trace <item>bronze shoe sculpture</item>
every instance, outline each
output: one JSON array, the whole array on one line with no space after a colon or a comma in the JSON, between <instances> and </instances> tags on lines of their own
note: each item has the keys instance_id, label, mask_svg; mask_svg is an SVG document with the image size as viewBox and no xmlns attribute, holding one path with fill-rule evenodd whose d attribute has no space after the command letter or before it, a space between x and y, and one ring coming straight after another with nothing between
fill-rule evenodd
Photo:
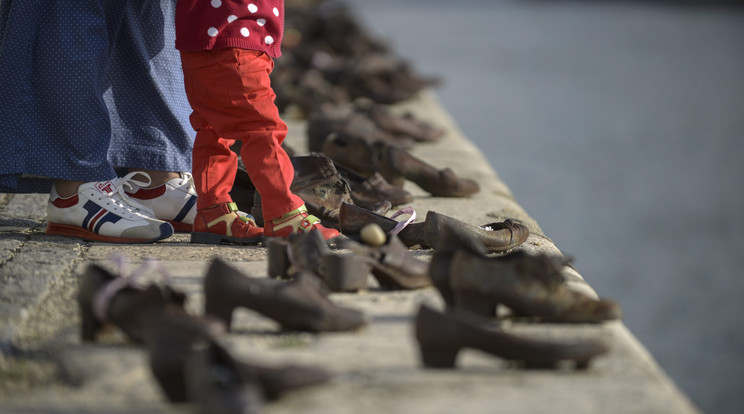
<instances>
[{"instance_id":1,"label":"bronze shoe sculpture","mask_svg":"<svg viewBox=\"0 0 744 414\"><path fill-rule=\"evenodd\" d=\"M461 197L477 193L480 189L479 185L474 180L458 177L451 169L447 168L440 170L415 157L405 150L379 141L371 144L360 138L356 138L346 134L334 132L323 141L322 152L337 163L346 166L364 177L368 177L378 171L390 184L401 188L406 180L410 180L432 195L442 197Z\"/></svg>"},{"instance_id":2,"label":"bronze shoe sculpture","mask_svg":"<svg viewBox=\"0 0 744 414\"><path fill-rule=\"evenodd\" d=\"M183 309L185 298L184 294L167 286L160 286L152 284L143 287L136 278L137 272L131 276L123 276L115 275L97 264L90 264L85 269L77 296L78 305L81 313L81 337L83 341L95 341L97 334L105 324L112 324L122 331L128 339L135 343L144 343L152 331L153 316L165 312L168 308Z\"/></svg>"},{"instance_id":3,"label":"bronze shoe sculpture","mask_svg":"<svg viewBox=\"0 0 744 414\"><path fill-rule=\"evenodd\" d=\"M231 414L255 414L259 413L264 401L262 390L257 376L249 375L240 367L238 362L221 346L213 340L199 340L194 343L184 363L183 376L189 402L193 404L196 412L202 414L220 413Z\"/></svg>"},{"instance_id":4,"label":"bronze shoe sculpture","mask_svg":"<svg viewBox=\"0 0 744 414\"><path fill-rule=\"evenodd\" d=\"M440 243L444 226L453 226L479 242L490 252L504 252L520 245L528 238L529 231L526 226L508 219L502 222L492 223L481 226L475 226L436 212L428 211L424 222L413 222L404 227L396 234L406 246L412 247L417 245L436 249ZM339 210L339 230L345 235L352 237L358 234L366 224L375 223L379 225L385 233L390 233L399 225L398 221L351 204L343 203Z\"/></svg>"},{"instance_id":5,"label":"bronze shoe sculpture","mask_svg":"<svg viewBox=\"0 0 744 414\"><path fill-rule=\"evenodd\" d=\"M372 268L372 274L383 289L398 290L406 290L423 288L432 285L428 272L429 266L427 262L413 256L410 251L397 237L393 236L383 245L375 247L364 246L350 240L346 242L346 246L360 256L366 258Z\"/></svg>"},{"instance_id":6,"label":"bronze shoe sculpture","mask_svg":"<svg viewBox=\"0 0 744 414\"><path fill-rule=\"evenodd\" d=\"M546 369L555 368L562 361L571 361L576 369L586 369L592 359L607 352L608 348L604 342L596 340L588 340L572 343L565 343L525 338L500 330L486 319L472 313L455 310L448 312L440 312L426 305L422 305L417 313L415 323L415 336L418 344L423 365L428 368L455 368L457 355L461 349L467 348L479 350L508 361L514 361L526 368L539 368Z\"/></svg>"},{"instance_id":7,"label":"bronze shoe sculpture","mask_svg":"<svg viewBox=\"0 0 744 414\"><path fill-rule=\"evenodd\" d=\"M311 152L322 152L324 142L328 136L334 133L339 133L369 143L380 141L398 147L408 149L412 147L415 142L412 138L405 135L394 135L381 128L377 123L364 113L356 111L353 106L348 104L332 106L326 105L317 110L309 116L307 129L308 141L308 147Z\"/></svg>"},{"instance_id":8,"label":"bronze shoe sculpture","mask_svg":"<svg viewBox=\"0 0 744 414\"><path fill-rule=\"evenodd\" d=\"M185 375L186 363L194 349L194 345L200 341L212 340L218 335L224 332L225 326L219 321L213 318L192 316L182 311L170 311L154 315L152 321L154 328L146 343L147 348L148 362L152 373L168 400L175 403L189 402L190 398L187 389Z\"/></svg>"},{"instance_id":9,"label":"bronze shoe sculpture","mask_svg":"<svg viewBox=\"0 0 744 414\"><path fill-rule=\"evenodd\" d=\"M485 316L494 316L496 304L502 304L521 315L536 317L543 321L550 322L579 323L597 323L621 318L622 312L618 304L608 299L595 299L566 287L560 270L566 262L544 255L533 255L519 251L495 258L486 257L464 250L458 250L453 254L450 269L450 285L454 295L454 306L465 308Z\"/></svg>"},{"instance_id":10,"label":"bronze shoe sculpture","mask_svg":"<svg viewBox=\"0 0 744 414\"><path fill-rule=\"evenodd\" d=\"M379 104L367 99L356 99L353 104L355 111L363 114L377 125L381 129L395 136L409 137L418 142L434 142L443 136L445 132L443 129L426 122L418 120L409 112L401 116L395 115L384 105Z\"/></svg>"},{"instance_id":11,"label":"bronze shoe sculpture","mask_svg":"<svg viewBox=\"0 0 744 414\"><path fill-rule=\"evenodd\" d=\"M323 384L331 380L333 376L329 371L318 367L296 364L283 364L279 366L269 366L252 362L237 361L239 368L245 377L252 378L256 378L260 384L264 397L270 401L276 400L289 392L309 387Z\"/></svg>"},{"instance_id":12,"label":"bronze shoe sculpture","mask_svg":"<svg viewBox=\"0 0 744 414\"><path fill-rule=\"evenodd\" d=\"M268 276L274 278L291 279L295 274L306 273L314 273L320 278L331 292L356 292L367 288L367 277L370 271L369 264L356 255L332 253L319 231L314 230L306 233L292 235L286 240L268 242Z\"/></svg>"},{"instance_id":13,"label":"bronze shoe sculpture","mask_svg":"<svg viewBox=\"0 0 744 414\"><path fill-rule=\"evenodd\" d=\"M462 197L474 194L480 191L478 183L471 179L458 177L451 169L447 168L439 170L422 160L411 155L408 151L378 142L373 144L379 161L379 170L385 179L395 186L402 187L405 180L410 180L434 196L443 197Z\"/></svg>"},{"instance_id":14,"label":"bronze shoe sculpture","mask_svg":"<svg viewBox=\"0 0 744 414\"><path fill-rule=\"evenodd\" d=\"M290 190L304 200L309 211L323 220L325 225L329 221L337 221L339 208L342 202L352 202L351 191L348 183L340 176L331 159L321 154L314 154L307 156L299 156L291 158L295 174Z\"/></svg>"},{"instance_id":15,"label":"bronze shoe sculpture","mask_svg":"<svg viewBox=\"0 0 744 414\"><path fill-rule=\"evenodd\" d=\"M367 322L363 313L353 309L340 307L331 302L319 287L320 283L312 274L299 274L290 282L246 277L217 257L211 264L204 279L205 313L216 317L224 322L230 329L234 308L241 307L252 310L275 321L285 330L316 332L352 331L364 326Z\"/></svg>"},{"instance_id":16,"label":"bronze shoe sculpture","mask_svg":"<svg viewBox=\"0 0 744 414\"><path fill-rule=\"evenodd\" d=\"M352 170L335 162L337 170L342 177L348 182L351 189L351 197L354 205L369 209L376 204L382 201L389 201L393 206L411 202L415 199L410 192L399 187L393 186L384 179L380 173L376 172L366 178L358 174Z\"/></svg>"},{"instance_id":17,"label":"bronze shoe sculpture","mask_svg":"<svg viewBox=\"0 0 744 414\"><path fill-rule=\"evenodd\" d=\"M294 177L290 189L293 193L302 198L309 212L322 220L323 224L328 227L335 227L338 220L338 210L342 202L352 203L351 190L347 181L343 179L335 167L334 163L327 157L321 154L314 154L306 156L290 157L294 170ZM261 198L259 193L254 191L251 206L249 211L259 226L264 225ZM242 190L236 194L242 195L248 195L250 190Z\"/></svg>"}]
</instances>

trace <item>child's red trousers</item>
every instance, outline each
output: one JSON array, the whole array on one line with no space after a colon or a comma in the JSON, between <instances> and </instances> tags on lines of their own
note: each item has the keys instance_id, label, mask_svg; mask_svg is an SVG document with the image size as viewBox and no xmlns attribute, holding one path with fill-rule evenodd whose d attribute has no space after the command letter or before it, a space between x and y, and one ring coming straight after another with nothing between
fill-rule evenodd
<instances>
[{"instance_id":1,"label":"child's red trousers","mask_svg":"<svg viewBox=\"0 0 744 414\"><path fill-rule=\"evenodd\" d=\"M235 139L243 141L240 154L249 175L261 197L263 218L267 220L279 217L304 205L303 200L289 191L295 172L288 156L280 146L287 133L287 126L280 118L269 76L273 68L273 60L263 52L233 48L181 53L186 93L193 110L190 119L192 126L197 131L193 152L193 177L198 196L197 209L202 209L213 205L232 201L228 193L232 189L237 169L237 155L229 149Z\"/></svg>"}]
</instances>

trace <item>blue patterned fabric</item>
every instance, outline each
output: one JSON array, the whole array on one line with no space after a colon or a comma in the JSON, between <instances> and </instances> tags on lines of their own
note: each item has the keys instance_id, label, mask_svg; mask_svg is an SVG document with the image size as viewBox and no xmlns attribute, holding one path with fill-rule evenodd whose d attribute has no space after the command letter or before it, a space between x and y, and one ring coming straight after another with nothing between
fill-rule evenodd
<instances>
[{"instance_id":1,"label":"blue patterned fabric","mask_svg":"<svg viewBox=\"0 0 744 414\"><path fill-rule=\"evenodd\" d=\"M190 171L194 133L187 121L191 111L185 95L178 51L174 47L174 28L175 0L0 0L0 192L49 192L51 178L87 181L107 180L115 176L115 168L141 168L166 171Z\"/></svg>"}]
</instances>

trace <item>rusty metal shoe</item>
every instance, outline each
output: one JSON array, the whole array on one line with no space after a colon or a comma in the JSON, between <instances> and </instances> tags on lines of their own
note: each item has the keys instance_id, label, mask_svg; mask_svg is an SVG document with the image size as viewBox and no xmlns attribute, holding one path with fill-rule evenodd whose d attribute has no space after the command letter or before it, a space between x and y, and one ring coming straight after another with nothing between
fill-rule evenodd
<instances>
[{"instance_id":1,"label":"rusty metal shoe","mask_svg":"<svg viewBox=\"0 0 744 414\"><path fill-rule=\"evenodd\" d=\"M534 255L519 251L498 257L486 257L464 250L458 250L452 256L449 281L454 295L454 305L487 316L493 316L497 305L502 304L521 315L535 317L548 322L579 323L596 323L618 319L622 317L621 307L615 302L608 299L595 299L566 287L560 270L566 263L565 259L550 257L544 254Z\"/></svg>"},{"instance_id":2,"label":"rusty metal shoe","mask_svg":"<svg viewBox=\"0 0 744 414\"><path fill-rule=\"evenodd\" d=\"M414 198L411 193L401 188L392 185L385 180L380 173L376 172L365 178L348 168L336 163L336 167L340 174L348 183L350 187L353 204L369 209L373 206L382 201L388 201L394 206L412 202Z\"/></svg>"},{"instance_id":3,"label":"rusty metal shoe","mask_svg":"<svg viewBox=\"0 0 744 414\"><path fill-rule=\"evenodd\" d=\"M345 242L347 247L360 256L366 258L372 267L372 274L383 289L396 290L410 290L431 286L432 282L428 274L429 263L413 256L410 250L395 236L391 236L384 245L376 247L364 246L350 240Z\"/></svg>"},{"instance_id":4,"label":"rusty metal shoe","mask_svg":"<svg viewBox=\"0 0 744 414\"><path fill-rule=\"evenodd\" d=\"M353 238L358 236L364 226L371 223L378 224L386 234L390 234L397 226L401 227L399 222L393 219L349 203L343 203L339 210L339 230L345 235ZM424 239L424 228L423 223L408 223L397 235L406 246L411 247L418 245L426 247Z\"/></svg>"},{"instance_id":5,"label":"rusty metal shoe","mask_svg":"<svg viewBox=\"0 0 744 414\"><path fill-rule=\"evenodd\" d=\"M313 152L323 151L323 142L333 133L341 134L370 143L377 142L383 142L401 148L411 148L415 142L411 137L404 135L396 135L383 129L366 114L355 110L352 105L339 105L331 107L326 106L316 111L309 117L307 130L309 150Z\"/></svg>"},{"instance_id":6,"label":"rusty metal shoe","mask_svg":"<svg viewBox=\"0 0 744 414\"><path fill-rule=\"evenodd\" d=\"M340 165L355 172L363 177L368 177L379 171L379 165L377 151L370 143L363 139L354 137L344 133L334 132L327 136L322 143L321 152L332 160L338 165Z\"/></svg>"},{"instance_id":7,"label":"rusty metal shoe","mask_svg":"<svg viewBox=\"0 0 744 414\"><path fill-rule=\"evenodd\" d=\"M166 285L160 286L153 284L143 285L135 278L136 274L123 276L115 275L97 264L89 264L84 272L77 296L82 321L81 336L83 341L95 341L97 334L105 324L111 324L121 330L129 340L135 343L145 343L153 330L152 324L154 316L171 308L183 309L185 298L184 294Z\"/></svg>"},{"instance_id":8,"label":"rusty metal shoe","mask_svg":"<svg viewBox=\"0 0 744 414\"><path fill-rule=\"evenodd\" d=\"M243 369L238 361L224 348L215 341L206 339L200 340L193 344L184 365L184 380L187 392L188 400L199 414L221 413L230 414L258 414L264 402L264 394L258 377Z\"/></svg>"},{"instance_id":9,"label":"rusty metal shoe","mask_svg":"<svg viewBox=\"0 0 744 414\"><path fill-rule=\"evenodd\" d=\"M426 162L412 155L408 151L378 142L374 144L375 153L379 161L377 165L380 172L387 181L396 186L402 187L405 180L410 180L434 196L443 197L462 197L474 194L481 190L476 180L458 177L450 168L437 169Z\"/></svg>"},{"instance_id":10,"label":"rusty metal shoe","mask_svg":"<svg viewBox=\"0 0 744 414\"><path fill-rule=\"evenodd\" d=\"M211 264L204 279L205 313L216 317L221 320L230 328L234 309L240 307L252 310L275 321L285 330L293 330L313 332L354 331L367 323L364 314L356 310L335 305L319 287L320 283L315 276L307 273L296 275L291 282L247 277L217 257Z\"/></svg>"},{"instance_id":11,"label":"rusty metal shoe","mask_svg":"<svg viewBox=\"0 0 744 414\"><path fill-rule=\"evenodd\" d=\"M514 248L525 242L529 235L529 229L524 225L509 219L499 222L490 223L480 226L474 226L459 220L433 211L429 211L424 222L424 244L437 250L446 249L448 240L443 238L445 227L450 227L457 233L463 234L463 237L475 239L484 246L488 252L504 252Z\"/></svg>"},{"instance_id":12,"label":"rusty metal shoe","mask_svg":"<svg viewBox=\"0 0 744 414\"><path fill-rule=\"evenodd\" d=\"M457 219L436 212L428 211L424 222L413 222L406 225L396 234L407 247L419 246L440 249L446 247L439 244L446 243L447 238L443 238L443 227L448 226L455 227L460 232L484 245L485 249L491 252L503 252L518 246L527 239L529 232L528 227L508 219L502 222L491 223L481 226L474 226ZM401 223L391 218L370 211L352 204L343 203L339 211L339 230L345 235L352 237L358 234L366 224L377 223L387 235L396 229L401 227Z\"/></svg>"},{"instance_id":13,"label":"rusty metal shoe","mask_svg":"<svg viewBox=\"0 0 744 414\"><path fill-rule=\"evenodd\" d=\"M146 343L147 347L148 362L153 375L168 400L174 403L181 403L190 401L185 375L186 365L194 350L194 345L201 341L209 341L224 333L225 327L222 323L214 318L190 315L183 311L171 310L154 315L152 319L153 333ZM203 375L211 375L207 371Z\"/></svg>"},{"instance_id":14,"label":"rusty metal shoe","mask_svg":"<svg viewBox=\"0 0 744 414\"><path fill-rule=\"evenodd\" d=\"M576 369L586 369L594 358L606 353L609 349L604 341L596 340L586 340L570 343L526 338L505 332L486 319L471 313L455 310L448 312L440 312L426 305L421 305L415 319L415 335L419 348L422 364L428 368L455 368L457 355L461 349L476 349L505 360L515 362L525 368L553 369L564 361L572 363Z\"/></svg>"},{"instance_id":15,"label":"rusty metal shoe","mask_svg":"<svg viewBox=\"0 0 744 414\"><path fill-rule=\"evenodd\" d=\"M350 254L338 254L331 251L319 231L314 230L306 233L294 234L286 239L272 240L267 243L268 253L268 276L274 278L290 279L297 273L313 273L320 278L331 292L356 292L367 288L367 277L370 272L370 267L368 263L358 256Z\"/></svg>"},{"instance_id":16,"label":"rusty metal shoe","mask_svg":"<svg viewBox=\"0 0 744 414\"><path fill-rule=\"evenodd\" d=\"M333 375L327 370L317 367L305 365L291 364L276 366L268 366L251 362L237 361L238 366L245 376L251 378L256 378L260 384L265 398L270 401L276 400L289 392L309 387L321 385L332 379Z\"/></svg>"},{"instance_id":17,"label":"rusty metal shoe","mask_svg":"<svg viewBox=\"0 0 744 414\"><path fill-rule=\"evenodd\" d=\"M393 135L398 136L410 137L417 142L433 142L441 138L445 132L442 128L437 127L427 122L416 119L414 115L409 112L401 116L393 114L385 105L378 104L368 99L356 99L353 104L355 111L363 114L375 123L381 129Z\"/></svg>"},{"instance_id":18,"label":"rusty metal shoe","mask_svg":"<svg viewBox=\"0 0 744 414\"><path fill-rule=\"evenodd\" d=\"M299 156L291 158L295 173L290 189L295 194L302 198L310 214L317 216L325 223L337 222L339 208L342 202L352 202L351 189L347 181L342 178L331 159L321 154L313 154L306 156Z\"/></svg>"}]
</instances>

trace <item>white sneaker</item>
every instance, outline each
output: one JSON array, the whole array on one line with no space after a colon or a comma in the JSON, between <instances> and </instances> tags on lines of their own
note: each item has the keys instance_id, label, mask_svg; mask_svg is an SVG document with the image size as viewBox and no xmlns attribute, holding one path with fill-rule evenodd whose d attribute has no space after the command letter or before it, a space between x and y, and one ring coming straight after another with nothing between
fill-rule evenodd
<instances>
[{"instance_id":1,"label":"white sneaker","mask_svg":"<svg viewBox=\"0 0 744 414\"><path fill-rule=\"evenodd\" d=\"M78 193L68 198L60 198L53 185L47 207L47 217L48 221L46 233L81 238L88 240L122 243L152 242L170 237L175 231L169 223L152 218L152 211L128 198L122 187L134 181L133 176L140 173L131 173L124 177L102 182L90 182L80 185Z\"/></svg>"},{"instance_id":2,"label":"white sneaker","mask_svg":"<svg viewBox=\"0 0 744 414\"><path fill-rule=\"evenodd\" d=\"M152 210L155 218L169 222L177 232L191 232L196 214L196 207L197 195L191 173L181 172L179 178L175 178L159 186L152 188L143 188L139 186L126 186L125 190L128 196L135 199L140 204Z\"/></svg>"}]
</instances>

